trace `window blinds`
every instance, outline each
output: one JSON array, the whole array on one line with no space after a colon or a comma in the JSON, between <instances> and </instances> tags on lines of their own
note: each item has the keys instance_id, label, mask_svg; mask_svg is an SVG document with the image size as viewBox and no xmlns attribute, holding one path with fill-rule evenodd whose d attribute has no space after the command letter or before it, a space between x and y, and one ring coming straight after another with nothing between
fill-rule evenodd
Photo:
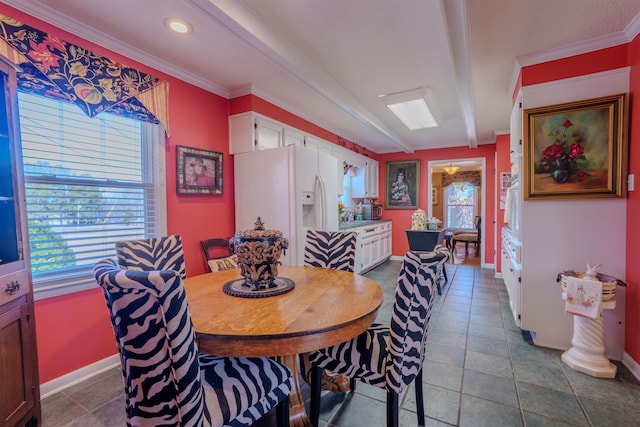
<instances>
[{"instance_id":1,"label":"window blinds","mask_svg":"<svg viewBox=\"0 0 640 427\"><path fill-rule=\"evenodd\" d=\"M32 271L35 282L64 275L90 273L95 263L107 257L115 257L115 241L152 237L161 232L158 177L154 170L164 166L155 164L153 153L153 132L145 132L144 126L158 126L106 113L93 118L86 117L75 105L25 93L19 93L19 104Z\"/></svg>"}]
</instances>

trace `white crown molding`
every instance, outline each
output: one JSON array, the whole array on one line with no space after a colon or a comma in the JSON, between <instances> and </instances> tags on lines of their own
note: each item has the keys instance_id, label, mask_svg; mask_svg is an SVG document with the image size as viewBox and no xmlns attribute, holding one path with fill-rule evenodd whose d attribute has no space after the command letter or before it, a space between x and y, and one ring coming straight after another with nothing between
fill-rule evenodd
<instances>
[{"instance_id":1,"label":"white crown molding","mask_svg":"<svg viewBox=\"0 0 640 427\"><path fill-rule=\"evenodd\" d=\"M631 42L640 32L640 12L627 25L624 30L617 32L576 43L569 44L547 52L523 56L515 58L514 67L510 83L510 87L512 94L515 89L518 77L522 67L587 53Z\"/></svg>"},{"instance_id":2,"label":"white crown molding","mask_svg":"<svg viewBox=\"0 0 640 427\"><path fill-rule=\"evenodd\" d=\"M549 51L528 55L521 56L516 58L517 62L523 67L535 64L556 60L587 53L627 43L630 41L624 31L613 33L587 40L566 45Z\"/></svg>"},{"instance_id":3,"label":"white crown molding","mask_svg":"<svg viewBox=\"0 0 640 427\"><path fill-rule=\"evenodd\" d=\"M162 72L228 99L230 94L226 88L199 77L179 67L148 54L105 33L98 31L79 21L74 20L44 4L39 0L28 2L21 0L1 0L5 3L23 12L107 49Z\"/></svg>"}]
</instances>

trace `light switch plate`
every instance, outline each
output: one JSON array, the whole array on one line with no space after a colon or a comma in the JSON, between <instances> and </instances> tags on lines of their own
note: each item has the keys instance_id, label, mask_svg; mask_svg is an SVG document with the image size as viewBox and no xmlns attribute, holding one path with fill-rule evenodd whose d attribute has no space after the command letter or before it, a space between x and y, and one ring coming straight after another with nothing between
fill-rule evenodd
<instances>
[{"instance_id":1,"label":"light switch plate","mask_svg":"<svg viewBox=\"0 0 640 427\"><path fill-rule=\"evenodd\" d=\"M628 185L627 190L630 191L634 191L634 174L629 174L628 177Z\"/></svg>"}]
</instances>

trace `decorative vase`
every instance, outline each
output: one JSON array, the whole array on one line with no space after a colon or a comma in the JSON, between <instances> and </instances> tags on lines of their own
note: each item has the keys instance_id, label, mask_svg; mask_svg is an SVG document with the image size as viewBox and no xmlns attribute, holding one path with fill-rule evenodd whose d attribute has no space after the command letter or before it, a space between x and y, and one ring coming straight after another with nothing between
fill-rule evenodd
<instances>
[{"instance_id":1,"label":"decorative vase","mask_svg":"<svg viewBox=\"0 0 640 427\"><path fill-rule=\"evenodd\" d=\"M426 230L427 218L425 211L421 209L418 209L413 212L412 217L412 225L411 229L421 231Z\"/></svg>"},{"instance_id":2,"label":"decorative vase","mask_svg":"<svg viewBox=\"0 0 640 427\"><path fill-rule=\"evenodd\" d=\"M266 230L259 216L253 230L246 230L236 233L229 243L230 248L237 256L241 274L244 278L243 286L255 291L276 287L275 279L278 275L278 267L280 255L288 248L289 240L283 237L281 232L277 230Z\"/></svg>"},{"instance_id":3,"label":"decorative vase","mask_svg":"<svg viewBox=\"0 0 640 427\"><path fill-rule=\"evenodd\" d=\"M550 174L554 181L558 183L563 183L567 182L570 176L571 172L571 167L568 161L560 159L555 159L555 165L551 169Z\"/></svg>"}]
</instances>

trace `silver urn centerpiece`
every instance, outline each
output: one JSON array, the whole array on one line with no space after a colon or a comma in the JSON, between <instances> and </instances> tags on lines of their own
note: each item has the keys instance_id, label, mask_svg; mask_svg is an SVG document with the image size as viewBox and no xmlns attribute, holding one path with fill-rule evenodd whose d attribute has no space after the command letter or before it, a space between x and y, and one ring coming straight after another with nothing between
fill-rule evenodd
<instances>
[{"instance_id":1,"label":"silver urn centerpiece","mask_svg":"<svg viewBox=\"0 0 640 427\"><path fill-rule=\"evenodd\" d=\"M229 245L233 253L237 256L241 274L244 278L243 286L253 291L257 291L276 287L275 279L278 275L278 265L280 256L285 253L289 243L288 239L283 237L282 233L278 230L266 230L263 221L258 217L253 230L246 230L238 232L229 240Z\"/></svg>"}]
</instances>

